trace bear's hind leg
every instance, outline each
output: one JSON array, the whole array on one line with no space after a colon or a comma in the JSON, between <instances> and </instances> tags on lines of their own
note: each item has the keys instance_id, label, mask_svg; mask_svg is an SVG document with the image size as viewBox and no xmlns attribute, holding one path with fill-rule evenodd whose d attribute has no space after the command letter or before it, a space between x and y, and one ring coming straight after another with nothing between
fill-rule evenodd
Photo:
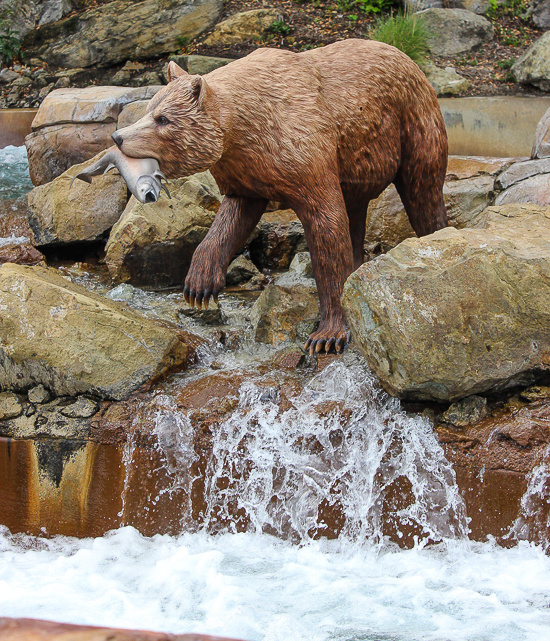
<instances>
[{"instance_id":1,"label":"bear's hind leg","mask_svg":"<svg viewBox=\"0 0 550 641\"><path fill-rule=\"evenodd\" d=\"M410 170L404 170L402 165L394 181L395 186L400 196L413 229L419 237L430 234L448 226L443 194L446 162L442 172L440 168L415 166Z\"/></svg>"},{"instance_id":2,"label":"bear's hind leg","mask_svg":"<svg viewBox=\"0 0 550 641\"><path fill-rule=\"evenodd\" d=\"M185 281L184 294L186 301L192 306L196 305L200 309L203 303L207 309L211 295L216 302L218 295L225 285L225 279L228 266L235 253L242 247L256 226L265 210L268 201L260 198L256 199L231 196L225 196L212 225L206 236L194 252L188 274Z\"/></svg>"},{"instance_id":3,"label":"bear's hind leg","mask_svg":"<svg viewBox=\"0 0 550 641\"><path fill-rule=\"evenodd\" d=\"M367 210L369 201L365 200L358 202L349 202L347 197L344 195L349 224L350 237L353 255L353 271L357 270L364 262L364 244L366 225Z\"/></svg>"}]
</instances>

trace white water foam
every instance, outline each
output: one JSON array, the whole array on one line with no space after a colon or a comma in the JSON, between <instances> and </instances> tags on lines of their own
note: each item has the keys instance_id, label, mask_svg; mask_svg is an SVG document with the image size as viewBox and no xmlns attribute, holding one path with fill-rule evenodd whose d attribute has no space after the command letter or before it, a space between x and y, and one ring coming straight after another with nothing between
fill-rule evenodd
<instances>
[{"instance_id":1,"label":"white water foam","mask_svg":"<svg viewBox=\"0 0 550 641\"><path fill-rule=\"evenodd\" d=\"M15 199L24 195L34 187L30 179L28 167L28 160L25 146L7 146L0 150L0 199Z\"/></svg>"},{"instance_id":2,"label":"white water foam","mask_svg":"<svg viewBox=\"0 0 550 641\"><path fill-rule=\"evenodd\" d=\"M455 540L439 546L378 553L371 547L341 550L337 542L320 541L300 547L264 534L229 534L213 536L202 533L145 538L128 526L102 538L82 540L62 538L43 540L0 532L0 616L33 617L76 623L222 635L253 641L544 641L550 632L550 560L540 548L523 542L513 549L504 549L490 543L481 544Z\"/></svg>"}]
</instances>

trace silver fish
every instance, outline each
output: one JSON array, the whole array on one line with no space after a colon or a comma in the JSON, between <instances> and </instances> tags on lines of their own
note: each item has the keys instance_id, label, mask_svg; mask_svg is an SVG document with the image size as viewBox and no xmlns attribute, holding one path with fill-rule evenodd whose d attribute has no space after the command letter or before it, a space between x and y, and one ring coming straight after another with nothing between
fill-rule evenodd
<instances>
[{"instance_id":1,"label":"silver fish","mask_svg":"<svg viewBox=\"0 0 550 641\"><path fill-rule=\"evenodd\" d=\"M161 189L165 191L168 197L172 198L167 188L161 181L167 179L161 171L157 160L152 158L132 158L123 154L118 147L114 146L98 161L72 178L70 187L76 178L91 183L93 176L104 174L112 169L116 168L125 181L130 191L140 203L149 203L156 202L160 196Z\"/></svg>"}]
</instances>

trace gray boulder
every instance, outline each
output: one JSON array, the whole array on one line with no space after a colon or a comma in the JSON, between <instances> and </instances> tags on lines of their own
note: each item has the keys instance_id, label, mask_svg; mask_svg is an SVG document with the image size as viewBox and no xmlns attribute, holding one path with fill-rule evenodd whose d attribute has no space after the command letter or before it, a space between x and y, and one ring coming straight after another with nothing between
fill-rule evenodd
<instances>
[{"instance_id":1,"label":"gray boulder","mask_svg":"<svg viewBox=\"0 0 550 641\"><path fill-rule=\"evenodd\" d=\"M140 2L129 0L116 0L88 10L76 16L66 18L52 25L46 25L28 33L22 42L25 58L38 57L51 64L66 67L108 66L130 59L144 59L161 55L176 50L181 37L194 38L215 24L222 9L222 0L147 0Z\"/></svg>"},{"instance_id":2,"label":"gray boulder","mask_svg":"<svg viewBox=\"0 0 550 641\"><path fill-rule=\"evenodd\" d=\"M531 84L539 88L544 91L550 91L550 32L546 32L530 46L518 59L511 68L511 72L515 78L517 82Z\"/></svg>"},{"instance_id":3,"label":"gray boulder","mask_svg":"<svg viewBox=\"0 0 550 641\"><path fill-rule=\"evenodd\" d=\"M312 270L307 266L309 253L304 257L299 253L293 261L292 268L267 286L252 307L251 316L254 337L256 341L277 345L289 341L296 341L305 342L310 334L316 329L320 320L320 310L316 284L312 274Z\"/></svg>"},{"instance_id":4,"label":"gray boulder","mask_svg":"<svg viewBox=\"0 0 550 641\"><path fill-rule=\"evenodd\" d=\"M483 43L491 41L494 35L494 29L490 21L483 17L465 9L454 9L432 8L423 11L418 14L422 19L430 36L428 40L428 44L431 52L437 55L449 56L469 51L478 47Z\"/></svg>"},{"instance_id":5,"label":"gray boulder","mask_svg":"<svg viewBox=\"0 0 550 641\"><path fill-rule=\"evenodd\" d=\"M83 89L61 89L50 92L41 105L32 123L33 132L26 137L25 141L29 162L29 172L34 185L41 185L49 182L75 164L84 162L114 144L111 137L117 127L117 120L122 111L133 103L147 101L161 88L160 86L135 88L91 86Z\"/></svg>"},{"instance_id":6,"label":"gray boulder","mask_svg":"<svg viewBox=\"0 0 550 641\"><path fill-rule=\"evenodd\" d=\"M550 2L547 0L531 0L531 2L528 10L532 18L534 24L538 27L544 29L548 29L550 26Z\"/></svg>"},{"instance_id":7,"label":"gray boulder","mask_svg":"<svg viewBox=\"0 0 550 641\"><path fill-rule=\"evenodd\" d=\"M508 207L500 218L506 222L493 222L499 216L498 209L492 206L486 229L445 229L420 239L408 239L387 254L365 264L349 277L345 285L342 301L354 340L387 391L402 398L448 402L490 390L500 390L533 381L541 370L548 369L550 306L550 210L516 204L517 216Z\"/></svg>"},{"instance_id":8,"label":"gray boulder","mask_svg":"<svg viewBox=\"0 0 550 641\"><path fill-rule=\"evenodd\" d=\"M436 92L438 97L448 95L459 95L465 92L470 88L471 84L467 79L457 73L454 69L450 68L442 69L432 64L428 64L422 68L428 80Z\"/></svg>"},{"instance_id":9,"label":"gray boulder","mask_svg":"<svg viewBox=\"0 0 550 641\"><path fill-rule=\"evenodd\" d=\"M40 246L48 245L53 246L100 239L116 222L124 210L127 200L127 186L120 175L112 173L95 177L90 185L77 179L70 188L72 177L103 156L105 151L85 163L74 166L47 184L36 187L27 195L29 223L34 234L36 244Z\"/></svg>"},{"instance_id":10,"label":"gray boulder","mask_svg":"<svg viewBox=\"0 0 550 641\"><path fill-rule=\"evenodd\" d=\"M158 289L183 286L194 250L205 236L213 221L222 199L217 186L209 171L189 177L171 181L169 187L172 198L168 199L164 194L156 203L141 204L132 196L120 219L113 227L106 248L105 260L114 283L126 283Z\"/></svg>"},{"instance_id":11,"label":"gray boulder","mask_svg":"<svg viewBox=\"0 0 550 641\"><path fill-rule=\"evenodd\" d=\"M550 107L545 113L539 122L536 129L535 136L531 153L531 158L534 159L545 158L550 157Z\"/></svg>"},{"instance_id":12,"label":"gray boulder","mask_svg":"<svg viewBox=\"0 0 550 641\"><path fill-rule=\"evenodd\" d=\"M176 332L114 302L93 294L62 277L57 270L39 267L27 267L7 264L0 267L0 358L0 390L25 391L42 384L56 395L76 396L86 394L113 399L122 399L148 381L162 377L175 368L185 367L190 350Z\"/></svg>"},{"instance_id":13,"label":"gray boulder","mask_svg":"<svg viewBox=\"0 0 550 641\"><path fill-rule=\"evenodd\" d=\"M40 25L45 25L59 20L73 10L75 6L71 0L18 0L16 7L16 11L11 26L12 30L16 32L22 37ZM2 0L0 3L0 8L13 6L13 0Z\"/></svg>"}]
</instances>

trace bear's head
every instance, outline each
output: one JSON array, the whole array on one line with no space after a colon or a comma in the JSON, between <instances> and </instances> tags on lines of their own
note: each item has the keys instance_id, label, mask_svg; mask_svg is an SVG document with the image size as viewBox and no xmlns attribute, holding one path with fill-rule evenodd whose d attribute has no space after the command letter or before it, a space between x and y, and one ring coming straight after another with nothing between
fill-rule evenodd
<instances>
[{"instance_id":1,"label":"bear's head","mask_svg":"<svg viewBox=\"0 0 550 641\"><path fill-rule=\"evenodd\" d=\"M206 170L219 160L223 152L223 134L220 124L219 106L215 94L201 76L189 74L172 61L169 65L168 72L169 84L158 92L150 101L146 115L132 125L118 130L111 136L119 148L127 156L138 158L155 158L159 163L161 170L170 178L182 177Z\"/></svg>"}]
</instances>

